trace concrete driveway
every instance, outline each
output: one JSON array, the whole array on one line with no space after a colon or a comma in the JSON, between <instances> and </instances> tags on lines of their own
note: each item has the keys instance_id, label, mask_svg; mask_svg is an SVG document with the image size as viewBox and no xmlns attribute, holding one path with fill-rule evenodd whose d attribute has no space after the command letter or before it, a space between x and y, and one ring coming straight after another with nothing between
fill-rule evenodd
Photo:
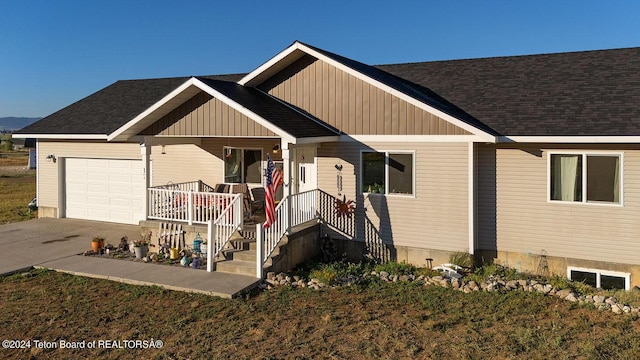
<instances>
[{"instance_id":1,"label":"concrete driveway","mask_svg":"<svg viewBox=\"0 0 640 360\"><path fill-rule=\"evenodd\" d=\"M121 238L126 235L131 240L137 240L140 235L140 227L136 225L129 225L74 219L61 219L41 218L22 222L0 225L0 275L11 273L47 262L79 254L91 249L91 239L96 236L103 236L107 242L117 246Z\"/></svg>"}]
</instances>

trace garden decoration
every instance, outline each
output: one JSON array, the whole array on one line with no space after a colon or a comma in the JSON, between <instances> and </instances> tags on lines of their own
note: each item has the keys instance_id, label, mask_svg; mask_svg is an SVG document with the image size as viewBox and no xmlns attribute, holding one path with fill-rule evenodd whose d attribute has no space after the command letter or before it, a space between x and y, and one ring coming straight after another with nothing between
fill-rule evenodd
<instances>
[{"instance_id":1,"label":"garden decoration","mask_svg":"<svg viewBox=\"0 0 640 360\"><path fill-rule=\"evenodd\" d=\"M136 258L141 259L146 257L148 252L149 246L149 244L152 234L151 230L147 235L142 235L140 240L134 242L133 247L134 245L134 250L136 257Z\"/></svg>"},{"instance_id":2,"label":"garden decoration","mask_svg":"<svg viewBox=\"0 0 640 360\"><path fill-rule=\"evenodd\" d=\"M346 216L349 217L354 213L355 209L355 203L351 200L346 201L346 195L343 195L343 200L337 199L336 200L335 208L337 213L338 217Z\"/></svg>"}]
</instances>

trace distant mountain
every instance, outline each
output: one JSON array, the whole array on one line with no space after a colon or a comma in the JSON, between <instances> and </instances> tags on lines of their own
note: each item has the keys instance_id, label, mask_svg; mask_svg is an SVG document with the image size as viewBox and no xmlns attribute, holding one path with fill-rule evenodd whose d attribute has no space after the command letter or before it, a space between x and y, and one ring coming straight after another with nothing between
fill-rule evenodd
<instances>
[{"instance_id":1,"label":"distant mountain","mask_svg":"<svg viewBox=\"0 0 640 360\"><path fill-rule=\"evenodd\" d=\"M6 132L10 132L18 130L23 128L43 118L40 117L34 118L22 117L2 117L0 120L0 131Z\"/></svg>"}]
</instances>

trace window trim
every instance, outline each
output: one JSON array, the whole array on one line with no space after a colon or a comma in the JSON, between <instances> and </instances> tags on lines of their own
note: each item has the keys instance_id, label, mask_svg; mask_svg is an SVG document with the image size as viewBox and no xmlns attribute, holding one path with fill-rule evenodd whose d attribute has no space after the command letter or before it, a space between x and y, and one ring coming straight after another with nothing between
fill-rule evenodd
<instances>
[{"instance_id":1,"label":"window trim","mask_svg":"<svg viewBox=\"0 0 640 360\"><path fill-rule=\"evenodd\" d=\"M547 203L570 204L602 206L623 207L624 205L624 152L619 151L593 150L548 150L547 157ZM587 199L587 156L617 156L619 159L619 202L591 201ZM552 155L581 155L582 159L582 201L573 201L553 200L551 197L551 172L551 159Z\"/></svg>"},{"instance_id":2,"label":"window trim","mask_svg":"<svg viewBox=\"0 0 640 360\"><path fill-rule=\"evenodd\" d=\"M360 163L359 176L359 182L360 192L369 196L395 196L407 198L416 198L416 184L417 180L416 167L416 150L389 150L367 149L361 149L359 159ZM389 154L408 154L412 155L412 194L393 193L389 193L388 187L389 185L389 173L388 169L389 163ZM385 193L371 193L364 191L363 180L363 153L369 153L371 152L384 153L385 165Z\"/></svg>"},{"instance_id":3,"label":"window trim","mask_svg":"<svg viewBox=\"0 0 640 360\"><path fill-rule=\"evenodd\" d=\"M246 183L252 185L263 185L264 179L264 154L265 152L263 148L255 147L242 147L228 146L224 145L223 148L223 159L222 183L229 184L240 184L238 183L234 183L226 182L226 159L227 149L234 149L240 151L242 157L241 160L241 178L244 178L246 181L246 174L244 174L244 154L245 150L260 151L260 167L259 172L261 179L261 183Z\"/></svg>"},{"instance_id":4,"label":"window trim","mask_svg":"<svg viewBox=\"0 0 640 360\"><path fill-rule=\"evenodd\" d=\"M590 273L594 273L596 276L596 288L601 289L601 275L608 276L624 278L625 282L625 290L630 290L630 273L621 272L598 269L567 266L567 278L573 281L571 275L571 271L577 271Z\"/></svg>"}]
</instances>

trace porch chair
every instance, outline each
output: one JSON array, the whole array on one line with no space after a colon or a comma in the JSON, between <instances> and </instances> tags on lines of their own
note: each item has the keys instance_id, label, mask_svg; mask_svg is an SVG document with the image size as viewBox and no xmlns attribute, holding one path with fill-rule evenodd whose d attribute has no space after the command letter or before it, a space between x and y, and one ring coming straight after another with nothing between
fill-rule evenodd
<instances>
[{"instance_id":1,"label":"porch chair","mask_svg":"<svg viewBox=\"0 0 640 360\"><path fill-rule=\"evenodd\" d=\"M251 208L252 213L260 210L260 211L264 212L265 210L265 189L262 187L256 187L258 188L253 188L250 190L252 195Z\"/></svg>"},{"instance_id":2,"label":"porch chair","mask_svg":"<svg viewBox=\"0 0 640 360\"><path fill-rule=\"evenodd\" d=\"M217 193L228 193L229 191L229 187L231 187L227 184L216 184L214 187L214 192Z\"/></svg>"},{"instance_id":3,"label":"porch chair","mask_svg":"<svg viewBox=\"0 0 640 360\"><path fill-rule=\"evenodd\" d=\"M252 214L251 209L251 196L248 187L246 183L239 183L231 185L231 193L236 194L242 194L243 198L243 214L245 219L250 219Z\"/></svg>"}]
</instances>

